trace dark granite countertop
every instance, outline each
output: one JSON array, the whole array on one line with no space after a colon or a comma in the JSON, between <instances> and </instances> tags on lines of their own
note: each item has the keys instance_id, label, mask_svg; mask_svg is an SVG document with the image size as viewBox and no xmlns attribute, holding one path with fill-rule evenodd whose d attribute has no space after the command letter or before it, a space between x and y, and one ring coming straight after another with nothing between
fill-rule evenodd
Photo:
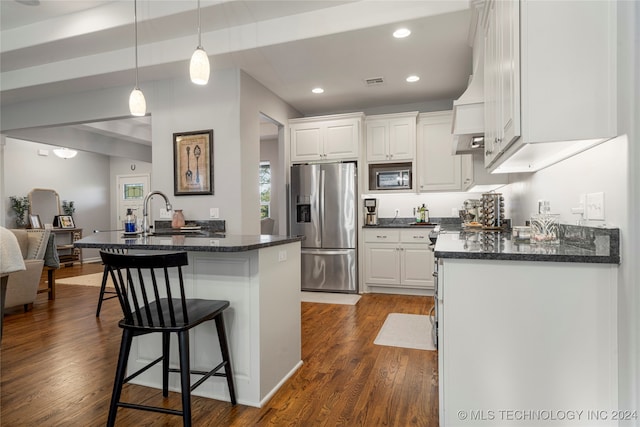
<instances>
[{"instance_id":1,"label":"dark granite countertop","mask_svg":"<svg viewBox=\"0 0 640 427\"><path fill-rule=\"evenodd\" d=\"M551 262L598 263L620 264L619 245L619 230L576 226L560 225L560 244L532 244L528 241L512 240L511 233L482 231L441 231L438 235L435 250L435 256L439 258L536 261Z\"/></svg>"},{"instance_id":2,"label":"dark granite countertop","mask_svg":"<svg viewBox=\"0 0 640 427\"><path fill-rule=\"evenodd\" d=\"M364 229L373 228L427 228L425 229L433 228L441 224L456 224L460 227L460 218L446 218L432 217L428 223L417 224L414 217L409 218L380 218L377 225L363 225Z\"/></svg>"},{"instance_id":3,"label":"dark granite countertop","mask_svg":"<svg viewBox=\"0 0 640 427\"><path fill-rule=\"evenodd\" d=\"M200 231L175 235L167 234L144 236L140 234L132 235L126 235L120 231L112 231L93 234L74 242L74 246L80 248L119 248L153 250L174 251L221 252L241 252L290 243L303 240L303 236L246 235L232 235L207 231Z\"/></svg>"}]
</instances>

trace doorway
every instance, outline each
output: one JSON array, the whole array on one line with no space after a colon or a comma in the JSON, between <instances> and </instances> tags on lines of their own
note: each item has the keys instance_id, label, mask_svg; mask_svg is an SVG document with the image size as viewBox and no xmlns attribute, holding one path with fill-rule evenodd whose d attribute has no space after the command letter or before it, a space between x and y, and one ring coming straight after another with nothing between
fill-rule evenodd
<instances>
[{"instance_id":1,"label":"doorway","mask_svg":"<svg viewBox=\"0 0 640 427\"><path fill-rule=\"evenodd\" d=\"M284 204L286 203L284 161L282 148L284 144L283 132L284 125L261 113L260 118L260 150L259 179L259 184L260 209L256 216L261 219L261 234L286 234L286 210Z\"/></svg>"},{"instance_id":2,"label":"doorway","mask_svg":"<svg viewBox=\"0 0 640 427\"><path fill-rule=\"evenodd\" d=\"M116 229L123 228L123 223L128 209L131 209L136 217L137 229L141 230L144 198L149 191L150 183L150 174L132 174L130 175L117 175L116 179L117 183L116 223Z\"/></svg>"}]
</instances>

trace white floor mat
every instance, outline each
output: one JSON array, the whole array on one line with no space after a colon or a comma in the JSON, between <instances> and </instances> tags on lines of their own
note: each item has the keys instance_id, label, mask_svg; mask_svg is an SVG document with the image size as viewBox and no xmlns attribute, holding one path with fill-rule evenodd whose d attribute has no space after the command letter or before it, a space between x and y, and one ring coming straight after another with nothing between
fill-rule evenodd
<instances>
[{"instance_id":1,"label":"white floor mat","mask_svg":"<svg viewBox=\"0 0 640 427\"><path fill-rule=\"evenodd\" d=\"M432 338L432 326L430 316L399 313L391 313L387 317L373 344L426 350L436 350Z\"/></svg>"}]
</instances>

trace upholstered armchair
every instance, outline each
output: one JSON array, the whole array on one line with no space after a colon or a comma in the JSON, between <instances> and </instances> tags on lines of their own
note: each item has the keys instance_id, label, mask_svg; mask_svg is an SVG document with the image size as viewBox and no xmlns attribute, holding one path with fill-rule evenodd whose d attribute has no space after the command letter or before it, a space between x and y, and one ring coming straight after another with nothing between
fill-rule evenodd
<instances>
[{"instance_id":1,"label":"upholstered armchair","mask_svg":"<svg viewBox=\"0 0 640 427\"><path fill-rule=\"evenodd\" d=\"M11 229L10 231L16 236L26 268L26 270L16 272L9 275L8 280L4 304L4 308L12 307L23 305L26 312L30 309L36 298L44 263L44 259L45 253L49 239L50 230L46 229Z\"/></svg>"}]
</instances>

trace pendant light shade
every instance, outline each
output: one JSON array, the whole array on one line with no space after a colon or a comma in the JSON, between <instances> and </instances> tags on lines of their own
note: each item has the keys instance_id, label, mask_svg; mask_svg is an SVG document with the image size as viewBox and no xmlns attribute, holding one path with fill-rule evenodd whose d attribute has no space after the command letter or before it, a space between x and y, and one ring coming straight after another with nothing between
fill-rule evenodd
<instances>
[{"instance_id":1,"label":"pendant light shade","mask_svg":"<svg viewBox=\"0 0 640 427\"><path fill-rule=\"evenodd\" d=\"M194 52L191 58L190 65L190 73L191 81L196 84L201 85L206 85L208 82L210 74L210 66L208 57L206 53L202 47L198 47Z\"/></svg>"},{"instance_id":2,"label":"pendant light shade","mask_svg":"<svg viewBox=\"0 0 640 427\"><path fill-rule=\"evenodd\" d=\"M146 101L142 92L139 88L135 87L132 91L129 98L129 103L130 113L134 116L145 116L146 112Z\"/></svg>"},{"instance_id":3,"label":"pendant light shade","mask_svg":"<svg viewBox=\"0 0 640 427\"><path fill-rule=\"evenodd\" d=\"M146 115L146 101L143 94L138 85L138 52L137 9L137 0L134 0L134 17L135 39L135 86L130 95L129 102L130 113L134 116L142 116Z\"/></svg>"},{"instance_id":4,"label":"pendant light shade","mask_svg":"<svg viewBox=\"0 0 640 427\"><path fill-rule=\"evenodd\" d=\"M201 44L201 25L200 4L200 0L198 0L198 45L191 58L190 65L190 77L192 82L199 85L206 85L208 82L210 74L210 63L207 55Z\"/></svg>"}]
</instances>

